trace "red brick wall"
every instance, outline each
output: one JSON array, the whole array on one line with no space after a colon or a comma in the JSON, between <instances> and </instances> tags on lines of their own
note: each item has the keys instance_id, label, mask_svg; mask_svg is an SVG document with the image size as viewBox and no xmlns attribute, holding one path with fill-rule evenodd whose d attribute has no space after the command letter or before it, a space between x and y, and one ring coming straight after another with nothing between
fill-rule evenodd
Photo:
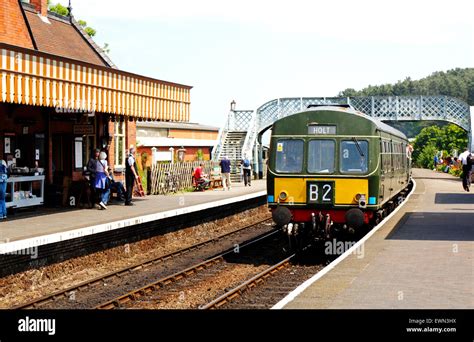
<instances>
[{"instance_id":1,"label":"red brick wall","mask_svg":"<svg viewBox=\"0 0 474 342\"><path fill-rule=\"evenodd\" d=\"M42 16L47 16L47 0L31 0L30 2Z\"/></svg>"},{"instance_id":2,"label":"red brick wall","mask_svg":"<svg viewBox=\"0 0 474 342\"><path fill-rule=\"evenodd\" d=\"M192 130L174 129L170 129L169 132L169 137L172 138L198 139L214 140L217 139L218 135L218 131L204 131Z\"/></svg>"},{"instance_id":3,"label":"red brick wall","mask_svg":"<svg viewBox=\"0 0 474 342\"><path fill-rule=\"evenodd\" d=\"M32 49L33 45L22 12L20 5L18 0L2 0L0 3L0 42Z\"/></svg>"},{"instance_id":4,"label":"red brick wall","mask_svg":"<svg viewBox=\"0 0 474 342\"><path fill-rule=\"evenodd\" d=\"M199 149L201 149L203 153L203 159L206 160L210 160L210 148L208 147L187 147L185 146L186 151L185 156L185 161L197 161L197 157L196 154ZM140 146L142 147L138 147L138 153L142 154L142 153L146 152L149 157L150 162L152 158L152 154L151 147L146 147ZM169 151L169 147L159 147L158 146L157 151ZM182 146L172 146L175 150L176 155L176 151Z\"/></svg>"},{"instance_id":5,"label":"red brick wall","mask_svg":"<svg viewBox=\"0 0 474 342\"><path fill-rule=\"evenodd\" d=\"M135 146L136 148L136 122L127 120L126 129L126 146L127 150L129 149L131 145Z\"/></svg>"}]
</instances>

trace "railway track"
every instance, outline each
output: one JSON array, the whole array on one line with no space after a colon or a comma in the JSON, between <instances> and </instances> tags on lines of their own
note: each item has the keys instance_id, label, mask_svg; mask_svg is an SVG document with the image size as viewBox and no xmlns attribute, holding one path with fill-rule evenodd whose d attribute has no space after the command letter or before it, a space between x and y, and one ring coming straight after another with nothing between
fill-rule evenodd
<instances>
[{"instance_id":1,"label":"railway track","mask_svg":"<svg viewBox=\"0 0 474 342\"><path fill-rule=\"evenodd\" d=\"M251 289L256 287L267 279L288 266L291 260L295 258L296 254L293 254L287 258L286 258L279 262L275 265L270 267L248 280L227 292L209 303L205 305L200 307L200 309L213 309L222 307L224 305L229 303L236 298L242 296L246 292Z\"/></svg>"},{"instance_id":2,"label":"railway track","mask_svg":"<svg viewBox=\"0 0 474 342\"><path fill-rule=\"evenodd\" d=\"M267 231L270 231L271 220L268 219L175 252L113 272L19 306L14 308L97 308L104 309L127 308L198 308L202 309L257 308L270 308L300 284L322 269L329 261L323 255L320 260L302 263L296 255L286 256L277 260L268 268L269 254L259 252L246 258L241 254L230 251L203 262L211 253L188 259L188 262L176 263L168 268L165 261L172 260L226 240L258 225L267 224ZM163 266L161 272L150 272L146 277L138 274L158 265ZM239 263L248 266L252 264L262 264L258 267L251 268L236 267ZM226 257L239 255L240 260L228 261ZM127 286L122 286L115 291L114 285L125 282ZM201 290L210 292L206 295L195 295ZM127 281L135 276L139 281ZM206 283L213 285L203 290ZM230 281L215 280L219 278ZM227 249L221 246L221 250Z\"/></svg>"},{"instance_id":3,"label":"railway track","mask_svg":"<svg viewBox=\"0 0 474 342\"><path fill-rule=\"evenodd\" d=\"M281 259L286 243L282 236L280 231L272 231L248 242L241 246L229 250L208 260L201 262L179 272L163 278L96 306L96 309L139 308L144 309L183 308L197 308L204 303L218 296L237 283L266 269L268 264Z\"/></svg>"},{"instance_id":4,"label":"railway track","mask_svg":"<svg viewBox=\"0 0 474 342\"><path fill-rule=\"evenodd\" d=\"M312 251L305 256L294 254L263 271L259 274L247 280L210 302L200 307L200 309L269 309L271 308L293 290L308 279L320 271L330 262L339 256L337 255L328 256L323 254L324 247L320 246L316 248L307 248L305 252Z\"/></svg>"},{"instance_id":5,"label":"railway track","mask_svg":"<svg viewBox=\"0 0 474 342\"><path fill-rule=\"evenodd\" d=\"M322 254L315 254L307 255L308 250L312 253L316 252L308 246L302 252L293 254L274 264L253 277L243 282L212 301L199 308L204 310L213 309L269 309L290 292L306 280L324 268L327 262L327 258Z\"/></svg>"},{"instance_id":6,"label":"railway track","mask_svg":"<svg viewBox=\"0 0 474 342\"><path fill-rule=\"evenodd\" d=\"M125 286L131 287L136 286L136 281L130 280L140 272L146 272L147 276L140 278L156 277L156 274L173 272L174 270L179 269L185 265L193 262L197 259L203 259L213 254L220 248L220 251L227 249L229 244L232 246L236 243L240 243L265 232L273 230L271 226L271 219L265 219L260 221L208 240L179 250L171 253L153 258L83 282L76 285L33 300L14 307L12 309L67 308L90 308L95 306L106 298L109 293L114 294L112 289L119 283L125 283ZM183 257L188 256L193 253L193 257L188 260L179 260ZM172 261L176 261L175 265L167 265ZM214 247L219 244L218 248Z\"/></svg>"}]
</instances>

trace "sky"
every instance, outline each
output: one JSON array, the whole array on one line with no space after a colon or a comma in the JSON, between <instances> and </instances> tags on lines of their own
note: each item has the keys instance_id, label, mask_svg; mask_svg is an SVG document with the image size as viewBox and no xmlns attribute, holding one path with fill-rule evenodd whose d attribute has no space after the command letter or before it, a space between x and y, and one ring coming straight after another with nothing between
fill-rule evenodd
<instances>
[{"instance_id":1,"label":"sky","mask_svg":"<svg viewBox=\"0 0 474 342\"><path fill-rule=\"evenodd\" d=\"M360 0L356 1L344 0L321 1L317 0L268 1L254 0L225 1L213 0L182 0L178 1L146 0L137 1L121 0L72 0L74 18L84 20L99 33L93 38L100 46L109 43L111 58L120 69L159 79L193 86L191 93L191 121L220 127L225 123L231 100L235 100L237 109L255 109L274 98L310 96L314 97L335 96L346 88L360 89L370 85L393 83L406 78L419 79L438 71L474 66L474 20L471 13L471 0L433 1L410 0L386 1ZM67 5L68 0L51 1Z\"/></svg>"}]
</instances>

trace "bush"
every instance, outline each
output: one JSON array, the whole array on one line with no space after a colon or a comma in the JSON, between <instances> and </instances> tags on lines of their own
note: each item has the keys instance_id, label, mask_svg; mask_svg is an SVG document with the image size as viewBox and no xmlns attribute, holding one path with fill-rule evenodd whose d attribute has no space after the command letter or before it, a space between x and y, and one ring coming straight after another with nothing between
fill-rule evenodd
<instances>
[{"instance_id":1,"label":"bush","mask_svg":"<svg viewBox=\"0 0 474 342\"><path fill-rule=\"evenodd\" d=\"M462 173L462 170L460 169L452 169L452 167L449 171L449 175L450 174L456 177L461 177Z\"/></svg>"},{"instance_id":2,"label":"bush","mask_svg":"<svg viewBox=\"0 0 474 342\"><path fill-rule=\"evenodd\" d=\"M147 188L147 169L145 168L146 169L143 168L142 157L139 153L137 156L137 171L142 183L143 188L146 194Z\"/></svg>"},{"instance_id":3,"label":"bush","mask_svg":"<svg viewBox=\"0 0 474 342\"><path fill-rule=\"evenodd\" d=\"M427 144L418 155L416 161L417 166L419 166L425 168L433 169L434 167L434 157L437 152L437 148L431 144Z\"/></svg>"}]
</instances>

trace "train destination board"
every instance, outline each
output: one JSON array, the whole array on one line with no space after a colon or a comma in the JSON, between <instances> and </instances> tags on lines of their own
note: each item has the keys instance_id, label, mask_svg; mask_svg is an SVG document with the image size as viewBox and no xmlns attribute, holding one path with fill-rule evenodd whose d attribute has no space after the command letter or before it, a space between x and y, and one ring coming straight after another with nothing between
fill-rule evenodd
<instances>
[{"instance_id":1,"label":"train destination board","mask_svg":"<svg viewBox=\"0 0 474 342\"><path fill-rule=\"evenodd\" d=\"M308 134L315 135L335 135L336 133L336 126L334 125L309 125L308 128Z\"/></svg>"}]
</instances>

